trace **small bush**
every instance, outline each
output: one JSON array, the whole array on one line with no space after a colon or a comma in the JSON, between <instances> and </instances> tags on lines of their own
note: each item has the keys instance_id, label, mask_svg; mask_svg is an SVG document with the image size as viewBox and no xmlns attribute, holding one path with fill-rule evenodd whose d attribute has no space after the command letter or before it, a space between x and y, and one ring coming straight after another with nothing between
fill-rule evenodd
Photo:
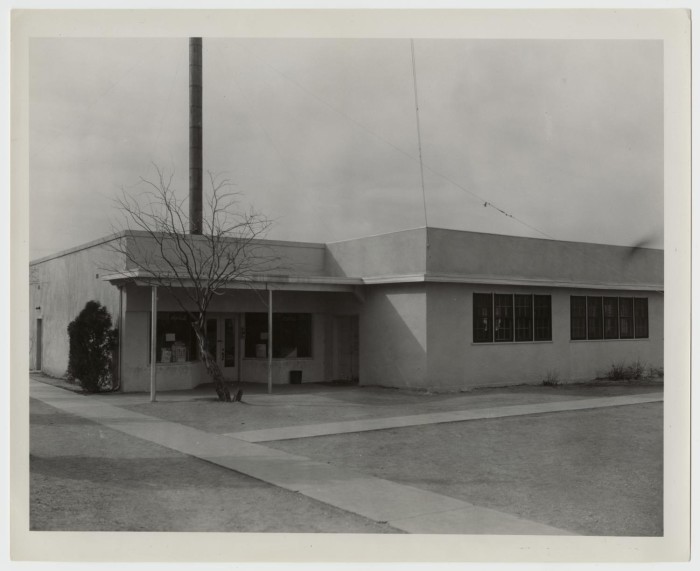
<instances>
[{"instance_id":1,"label":"small bush","mask_svg":"<svg viewBox=\"0 0 700 571\"><path fill-rule=\"evenodd\" d=\"M605 376L610 380L627 380L625 381L637 380L645 377L646 367L645 365L637 359L633 364L627 366L624 362L618 363L613 363Z\"/></svg>"},{"instance_id":2,"label":"small bush","mask_svg":"<svg viewBox=\"0 0 700 571\"><path fill-rule=\"evenodd\" d=\"M542 381L542 386L560 386L560 379L558 371L554 370L549 370L546 374L544 379Z\"/></svg>"},{"instance_id":3,"label":"small bush","mask_svg":"<svg viewBox=\"0 0 700 571\"><path fill-rule=\"evenodd\" d=\"M69 345L69 358L67 374L70 380L77 380L85 391L93 393L98 391L102 388L111 386L112 376L112 354L116 345L117 333L112 327L112 319L106 308L96 301L89 301L77 317L68 325Z\"/></svg>"},{"instance_id":4,"label":"small bush","mask_svg":"<svg viewBox=\"0 0 700 571\"><path fill-rule=\"evenodd\" d=\"M649 376L651 377L655 377L663 379L664 377L664 370L663 366L661 367L650 367L649 370Z\"/></svg>"}]
</instances>

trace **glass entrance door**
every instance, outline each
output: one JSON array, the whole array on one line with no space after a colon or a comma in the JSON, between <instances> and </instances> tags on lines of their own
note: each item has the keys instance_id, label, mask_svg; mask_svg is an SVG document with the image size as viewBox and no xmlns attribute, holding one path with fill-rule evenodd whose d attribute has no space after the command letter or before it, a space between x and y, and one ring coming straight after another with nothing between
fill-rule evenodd
<instances>
[{"instance_id":1,"label":"glass entrance door","mask_svg":"<svg viewBox=\"0 0 700 571\"><path fill-rule=\"evenodd\" d=\"M214 356L225 377L231 380L237 380L237 364L238 326L238 316L234 314L219 314L219 315L208 317L207 322L206 330L208 348L211 355Z\"/></svg>"}]
</instances>

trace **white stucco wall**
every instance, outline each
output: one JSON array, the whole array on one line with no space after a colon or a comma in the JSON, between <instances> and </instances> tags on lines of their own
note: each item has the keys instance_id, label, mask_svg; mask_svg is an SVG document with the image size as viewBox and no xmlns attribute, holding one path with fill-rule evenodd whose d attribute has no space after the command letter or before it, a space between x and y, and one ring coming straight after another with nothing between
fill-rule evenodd
<instances>
[{"instance_id":1,"label":"white stucco wall","mask_svg":"<svg viewBox=\"0 0 700 571\"><path fill-rule=\"evenodd\" d=\"M543 380L548 371L557 371L562 382L589 380L607 372L613 363L633 364L637 359L648 366L663 367L663 295L656 292L609 290L591 290L455 284L428 284L428 371L426 386L453 390L472 387L525 383L537 383ZM552 296L552 342L472 343L473 295L474 291L484 293L532 293ZM632 296L649 298L649 339L571 341L570 336L570 295Z\"/></svg>"},{"instance_id":2,"label":"white stucco wall","mask_svg":"<svg viewBox=\"0 0 700 571\"><path fill-rule=\"evenodd\" d=\"M361 384L416 388L423 386L427 370L426 347L426 294L423 284L404 284L406 285L369 286L365 290L365 299L360 316L360 367L359 376Z\"/></svg>"},{"instance_id":3,"label":"white stucco wall","mask_svg":"<svg viewBox=\"0 0 700 571\"><path fill-rule=\"evenodd\" d=\"M59 377L65 375L68 361L69 342L67 327L70 322L75 319L88 301L95 300L105 305L112 317L114 326L118 325L119 309L119 289L101 279L108 267L117 266L119 256L109 248L109 243L97 242L81 248L77 248L57 256L44 258L30 265L30 368L36 368L36 320L42 318L42 357L41 370L47 374Z\"/></svg>"}]
</instances>

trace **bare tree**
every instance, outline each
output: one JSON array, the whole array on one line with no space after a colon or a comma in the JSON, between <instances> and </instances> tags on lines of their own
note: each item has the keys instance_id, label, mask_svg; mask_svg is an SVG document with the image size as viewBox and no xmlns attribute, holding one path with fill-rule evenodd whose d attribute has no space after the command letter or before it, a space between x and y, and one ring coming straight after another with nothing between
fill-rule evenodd
<instances>
[{"instance_id":1,"label":"bare tree","mask_svg":"<svg viewBox=\"0 0 700 571\"><path fill-rule=\"evenodd\" d=\"M116 201L121 220L116 230L126 231L121 240L111 243L124 259L134 282L157 286L168 291L187 317L197 338L200 356L213 383L219 399L223 401L240 400L241 394L240 386L234 400L214 355L209 352L206 336L207 312L214 297L223 294L226 285L236 281L250 284L255 275L276 268L276 260L268 248L258 242L270 228L271 220L253 210L241 211L237 193L231 191L231 181L218 179L210 174L211 191L205 202L202 234L189 234L186 199L178 199L172 187L172 178L156 167L157 181L142 180L147 190L135 198L124 192Z\"/></svg>"}]
</instances>

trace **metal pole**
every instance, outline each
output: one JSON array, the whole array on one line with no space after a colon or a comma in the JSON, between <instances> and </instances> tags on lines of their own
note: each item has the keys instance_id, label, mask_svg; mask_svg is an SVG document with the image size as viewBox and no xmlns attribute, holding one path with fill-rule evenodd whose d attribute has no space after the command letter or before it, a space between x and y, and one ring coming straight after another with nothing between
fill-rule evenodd
<instances>
[{"instance_id":1,"label":"metal pole","mask_svg":"<svg viewBox=\"0 0 700 571\"><path fill-rule=\"evenodd\" d=\"M190 115L189 136L190 150L189 159L190 173L189 222L191 234L202 234L203 169L202 96L202 38L190 38L189 46L190 64L190 84L189 88L190 102Z\"/></svg>"},{"instance_id":2,"label":"metal pole","mask_svg":"<svg viewBox=\"0 0 700 571\"><path fill-rule=\"evenodd\" d=\"M272 312L273 308L272 303L272 290L268 288L268 394L272 394L272 358L273 336L273 325Z\"/></svg>"},{"instance_id":3,"label":"metal pole","mask_svg":"<svg viewBox=\"0 0 700 571\"><path fill-rule=\"evenodd\" d=\"M150 402L156 402L156 340L157 318L157 286L153 285L151 292L151 340L150 387Z\"/></svg>"}]
</instances>

